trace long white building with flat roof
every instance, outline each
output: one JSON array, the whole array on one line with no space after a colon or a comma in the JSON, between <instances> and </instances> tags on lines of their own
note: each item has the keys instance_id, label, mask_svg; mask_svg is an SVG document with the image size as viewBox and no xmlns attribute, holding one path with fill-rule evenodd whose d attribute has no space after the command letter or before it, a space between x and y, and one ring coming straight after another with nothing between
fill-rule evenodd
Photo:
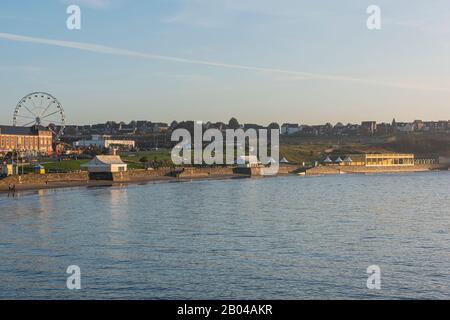
<instances>
[{"instance_id":1,"label":"long white building with flat roof","mask_svg":"<svg viewBox=\"0 0 450 320\"><path fill-rule=\"evenodd\" d=\"M100 149L108 149L112 147L116 147L126 149L131 149L135 148L135 140L116 140L111 138L111 136L103 135L93 135L90 140L82 140L74 142L73 146L76 148L78 147L82 148L86 148L94 146Z\"/></svg>"}]
</instances>

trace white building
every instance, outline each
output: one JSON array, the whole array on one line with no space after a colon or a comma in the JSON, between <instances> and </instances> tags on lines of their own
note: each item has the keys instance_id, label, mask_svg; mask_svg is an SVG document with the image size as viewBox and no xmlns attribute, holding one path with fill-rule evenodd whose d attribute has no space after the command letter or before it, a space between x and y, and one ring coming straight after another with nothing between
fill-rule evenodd
<instances>
[{"instance_id":1,"label":"white building","mask_svg":"<svg viewBox=\"0 0 450 320\"><path fill-rule=\"evenodd\" d=\"M283 124L281 128L281 135L292 135L297 133L301 130L300 129L298 124Z\"/></svg>"},{"instance_id":2,"label":"white building","mask_svg":"<svg viewBox=\"0 0 450 320\"><path fill-rule=\"evenodd\" d=\"M98 155L87 164L82 166L88 169L88 173L105 173L126 172L127 170L127 164L121 160L120 156L108 155Z\"/></svg>"},{"instance_id":3,"label":"white building","mask_svg":"<svg viewBox=\"0 0 450 320\"><path fill-rule=\"evenodd\" d=\"M135 141L131 140L115 140L110 138L112 137L105 135L93 135L91 140L82 140L74 142L73 146L76 148L78 147L87 148L91 146L94 146L100 149L108 149L111 147L117 147L127 149L131 149L135 148Z\"/></svg>"},{"instance_id":4,"label":"white building","mask_svg":"<svg viewBox=\"0 0 450 320\"><path fill-rule=\"evenodd\" d=\"M400 132L406 132L404 133L410 132L414 132L414 123L397 123L395 127L396 130Z\"/></svg>"},{"instance_id":5,"label":"white building","mask_svg":"<svg viewBox=\"0 0 450 320\"><path fill-rule=\"evenodd\" d=\"M256 155L249 155L247 156L242 156L238 157L237 161L237 165L240 167L248 167L246 168L253 167L257 167L262 164L260 163Z\"/></svg>"}]
</instances>

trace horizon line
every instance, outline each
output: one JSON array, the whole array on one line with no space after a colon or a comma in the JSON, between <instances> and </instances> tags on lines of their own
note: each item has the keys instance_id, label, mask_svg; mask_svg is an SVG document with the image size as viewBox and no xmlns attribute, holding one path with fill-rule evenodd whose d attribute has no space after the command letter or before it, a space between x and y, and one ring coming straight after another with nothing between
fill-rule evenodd
<instances>
[{"instance_id":1,"label":"horizon line","mask_svg":"<svg viewBox=\"0 0 450 320\"><path fill-rule=\"evenodd\" d=\"M8 33L0 33L0 39L17 42L33 43L57 47L61 47L102 54L132 57L151 60L158 60L171 62L222 68L238 70L242 70L271 73L282 74L299 77L303 81L308 79L313 80L342 81L347 82L354 82L363 84L388 87L412 90L423 91L450 92L450 88L442 87L430 87L422 85L415 85L400 83L395 83L371 79L358 78L345 75L341 75L325 74L309 72L263 67L202 60L190 59L172 56L168 56L141 52L90 43L68 41L26 36Z\"/></svg>"},{"instance_id":2,"label":"horizon line","mask_svg":"<svg viewBox=\"0 0 450 320\"><path fill-rule=\"evenodd\" d=\"M267 126L274 123L279 125L280 127L285 124L293 125L318 126L330 124L334 126L340 123L344 125L360 125L364 122L374 122L377 124L390 124L394 121L397 123L413 123L417 121L425 122L450 122L450 119L431 120L427 120L417 119L411 121L407 120L398 121L395 117L390 121L365 120L361 120L357 122L346 122L338 121L334 123L332 121L328 121L317 124L304 123L298 122L280 122L274 121L268 122ZM185 122L201 122L204 124L208 123L208 122L212 124L221 123L228 125L228 121L214 121L206 120L208 121L198 120L172 120L168 122L164 121L140 120L131 120L127 122L123 120L119 121L113 120L107 120L103 122L79 124L66 124L66 127L74 126L97 125L102 124L100 125L106 124L109 122L113 122L116 124L124 123L124 124L128 125L133 122L148 122L154 124L162 123L170 125L174 121L178 123ZM239 122L239 125L259 125L264 126L263 124L256 122Z\"/></svg>"}]
</instances>

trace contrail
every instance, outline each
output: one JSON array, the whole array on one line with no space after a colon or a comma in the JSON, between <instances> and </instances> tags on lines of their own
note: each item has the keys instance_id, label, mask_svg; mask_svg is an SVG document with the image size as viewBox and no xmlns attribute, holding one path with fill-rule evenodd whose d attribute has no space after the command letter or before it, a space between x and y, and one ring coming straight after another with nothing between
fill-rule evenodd
<instances>
[{"instance_id":1,"label":"contrail","mask_svg":"<svg viewBox=\"0 0 450 320\"><path fill-rule=\"evenodd\" d=\"M339 75L334 75L306 72L244 65L191 59L146 53L94 44L89 43L75 42L60 40L56 40L19 35L7 33L0 33L0 39L21 42L33 43L59 47L69 48L92 52L96 53L140 58L145 59L160 60L181 63L199 65L232 69L281 74L295 76L299 76L303 78L336 81L356 82L365 84L415 90L426 91L431 91L450 92L450 88L440 87L432 87L388 82L377 80L365 79Z\"/></svg>"}]
</instances>

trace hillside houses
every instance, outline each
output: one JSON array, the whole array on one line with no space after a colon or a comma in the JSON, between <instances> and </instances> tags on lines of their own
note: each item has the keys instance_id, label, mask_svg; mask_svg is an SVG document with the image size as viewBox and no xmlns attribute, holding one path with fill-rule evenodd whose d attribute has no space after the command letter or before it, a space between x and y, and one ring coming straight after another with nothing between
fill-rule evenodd
<instances>
[{"instance_id":1,"label":"hillside houses","mask_svg":"<svg viewBox=\"0 0 450 320\"><path fill-rule=\"evenodd\" d=\"M416 120L412 122L399 122L394 119L391 123L384 122L378 123L375 121L363 121L359 124L354 124L350 123L344 124L339 122L334 125L330 123L314 125L295 123L285 123L280 126L274 122L267 126L255 123L237 124L232 125L222 122L208 122L204 123L204 129L214 128L224 132L228 129L236 129L238 128L246 130L251 129L276 129L280 128L280 134L284 136L298 136L309 137L332 136L364 136L398 134L425 133L450 133L450 120L432 121L428 121ZM169 125L163 122L139 121L131 121L130 123L109 121L101 124L74 126L67 126L65 130L65 135L69 137L84 137L93 135L132 136L161 135L169 134L175 129L181 127L189 128L193 123L192 121L184 121L180 122L174 121Z\"/></svg>"}]
</instances>

